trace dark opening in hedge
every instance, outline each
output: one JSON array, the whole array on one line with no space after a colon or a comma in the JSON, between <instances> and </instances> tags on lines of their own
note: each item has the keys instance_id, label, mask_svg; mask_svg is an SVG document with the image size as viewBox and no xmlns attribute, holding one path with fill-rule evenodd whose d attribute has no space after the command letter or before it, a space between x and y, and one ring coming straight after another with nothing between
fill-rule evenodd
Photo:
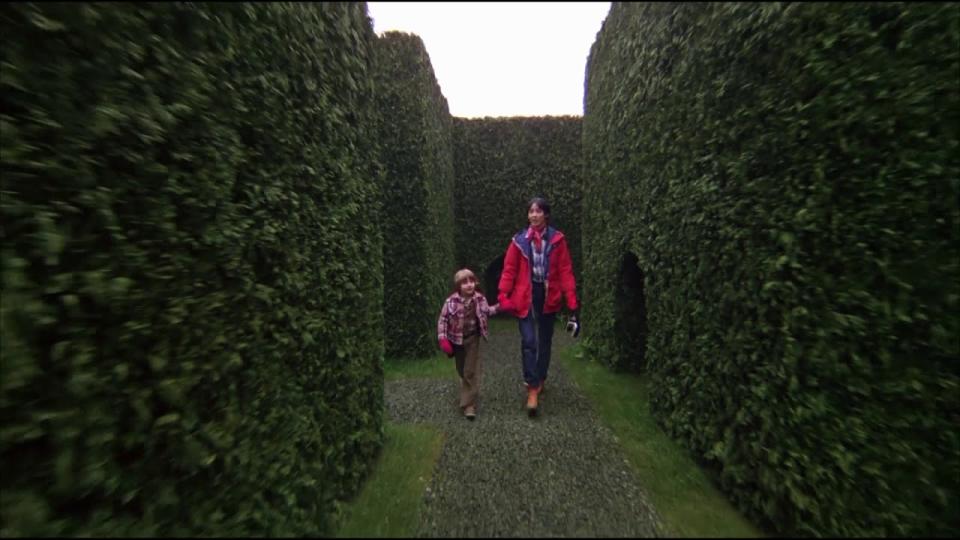
<instances>
[{"instance_id":1,"label":"dark opening in hedge","mask_svg":"<svg viewBox=\"0 0 960 540\"><path fill-rule=\"evenodd\" d=\"M497 303L498 285L501 275L503 269L504 255L501 255L493 260L486 268L483 273L481 286L488 301L491 305Z\"/></svg>"},{"instance_id":2,"label":"dark opening in hedge","mask_svg":"<svg viewBox=\"0 0 960 540\"><path fill-rule=\"evenodd\" d=\"M620 357L619 365L628 366L632 371L645 368L645 359L647 327L646 301L644 287L644 273L639 267L637 257L632 253L627 252L622 259L618 273L615 301L615 333L618 353Z\"/></svg>"}]
</instances>

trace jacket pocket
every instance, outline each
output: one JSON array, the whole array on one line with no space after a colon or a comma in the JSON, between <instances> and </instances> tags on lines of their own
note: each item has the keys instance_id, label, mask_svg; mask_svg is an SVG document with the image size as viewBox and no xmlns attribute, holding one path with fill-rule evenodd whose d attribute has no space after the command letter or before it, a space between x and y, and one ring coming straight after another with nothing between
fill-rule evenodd
<instances>
[{"instance_id":1,"label":"jacket pocket","mask_svg":"<svg viewBox=\"0 0 960 540\"><path fill-rule=\"evenodd\" d=\"M545 301L545 308L549 307L552 308L559 308L562 297L562 291L559 283L551 280L547 289L547 293Z\"/></svg>"}]
</instances>

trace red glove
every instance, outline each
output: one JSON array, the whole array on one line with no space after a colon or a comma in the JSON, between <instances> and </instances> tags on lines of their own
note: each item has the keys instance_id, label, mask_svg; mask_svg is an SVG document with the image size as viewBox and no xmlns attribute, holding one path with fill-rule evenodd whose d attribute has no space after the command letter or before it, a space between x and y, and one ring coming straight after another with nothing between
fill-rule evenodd
<instances>
[{"instance_id":1,"label":"red glove","mask_svg":"<svg viewBox=\"0 0 960 540\"><path fill-rule=\"evenodd\" d=\"M510 314L514 313L515 309L512 303L505 297L498 303L498 312L503 313L510 313Z\"/></svg>"},{"instance_id":2,"label":"red glove","mask_svg":"<svg viewBox=\"0 0 960 540\"><path fill-rule=\"evenodd\" d=\"M449 340L445 338L440 338L439 343L440 347L443 351L448 357L452 357L454 353L453 346Z\"/></svg>"}]
</instances>

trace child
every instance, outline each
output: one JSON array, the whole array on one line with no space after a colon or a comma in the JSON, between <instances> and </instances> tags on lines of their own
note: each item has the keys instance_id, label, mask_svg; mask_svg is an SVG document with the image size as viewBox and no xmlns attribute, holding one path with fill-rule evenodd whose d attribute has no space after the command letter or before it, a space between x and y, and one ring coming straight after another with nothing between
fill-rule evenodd
<instances>
[{"instance_id":1,"label":"child","mask_svg":"<svg viewBox=\"0 0 960 540\"><path fill-rule=\"evenodd\" d=\"M459 404L466 418L472 421L476 416L476 405L482 372L482 365L479 352L479 341L481 336L488 340L488 317L497 313L498 305L490 306L482 293L477 286L477 279L470 269L461 269L455 273L453 291L444 302L438 320L437 328L439 345L448 357L456 356L456 367L461 379Z\"/></svg>"}]
</instances>

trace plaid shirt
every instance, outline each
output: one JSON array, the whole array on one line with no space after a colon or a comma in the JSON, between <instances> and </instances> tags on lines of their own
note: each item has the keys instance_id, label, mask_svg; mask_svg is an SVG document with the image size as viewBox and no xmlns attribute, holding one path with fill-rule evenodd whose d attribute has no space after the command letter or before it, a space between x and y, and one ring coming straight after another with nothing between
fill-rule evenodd
<instances>
[{"instance_id":1,"label":"plaid shirt","mask_svg":"<svg viewBox=\"0 0 960 540\"><path fill-rule=\"evenodd\" d=\"M464 300L458 292L454 292L445 300L438 318L437 328L438 340L445 338L457 345L463 345L463 332L465 319L467 314L464 308ZM488 338L488 317L497 313L497 309L489 305L485 297L478 292L474 294L473 299L474 310L480 333L484 338Z\"/></svg>"},{"instance_id":2,"label":"plaid shirt","mask_svg":"<svg viewBox=\"0 0 960 540\"><path fill-rule=\"evenodd\" d=\"M535 230L532 226L528 228L527 238L531 240L533 259L531 262L532 281L538 283L543 283L545 274L546 261L544 256L546 239L537 235ZM545 235L547 230L540 231Z\"/></svg>"}]
</instances>

